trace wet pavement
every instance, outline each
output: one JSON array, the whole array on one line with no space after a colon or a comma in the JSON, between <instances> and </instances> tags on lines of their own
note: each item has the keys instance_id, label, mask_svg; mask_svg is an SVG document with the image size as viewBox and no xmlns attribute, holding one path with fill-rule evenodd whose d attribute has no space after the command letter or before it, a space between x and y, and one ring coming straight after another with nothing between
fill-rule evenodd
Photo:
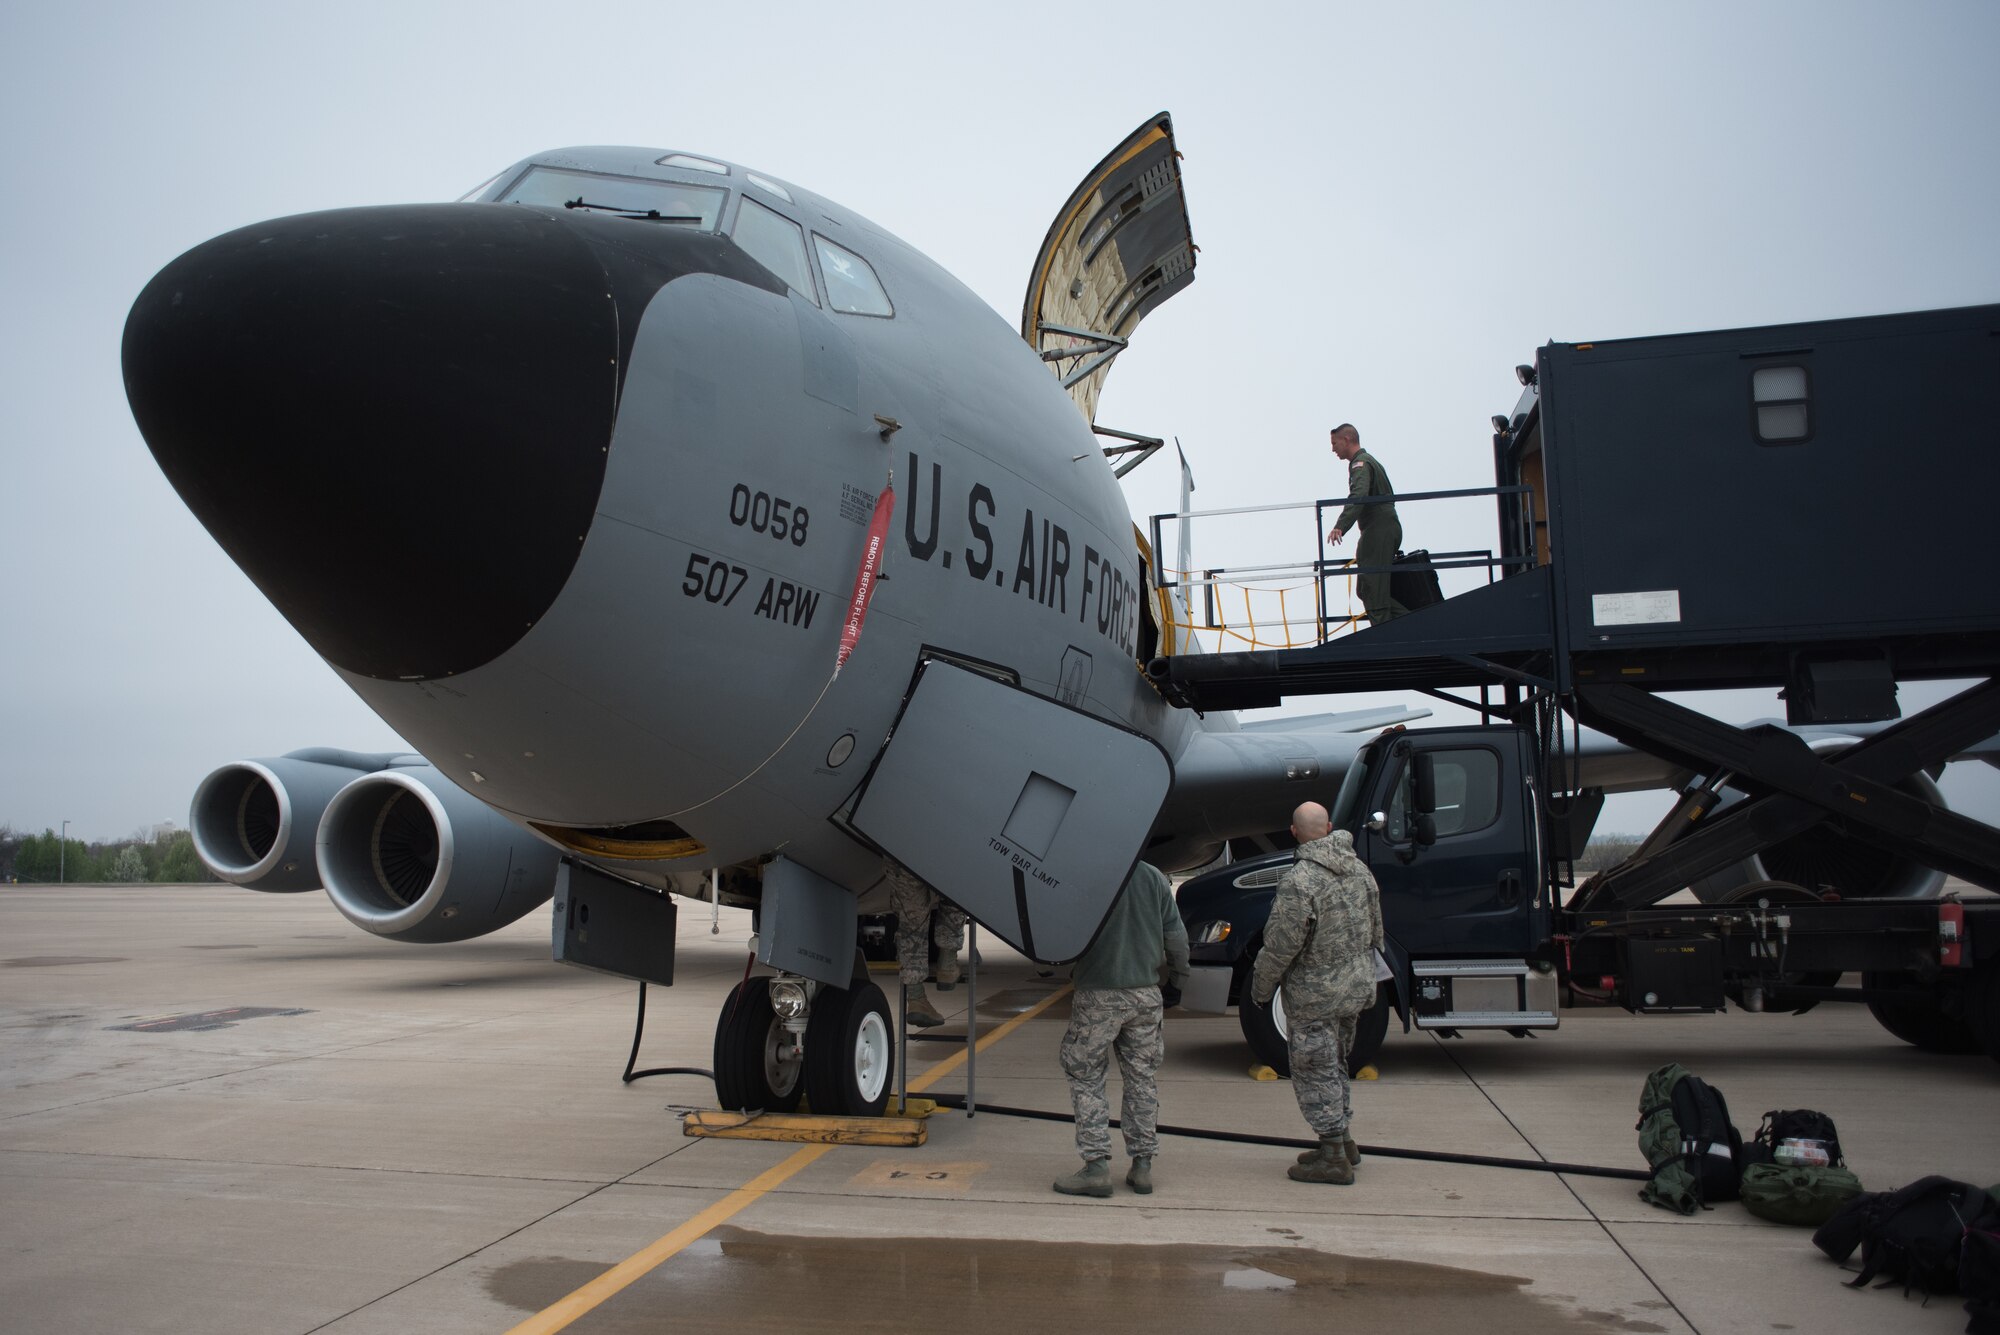
<instances>
[{"instance_id":1,"label":"wet pavement","mask_svg":"<svg viewBox=\"0 0 2000 1335\"><path fill-rule=\"evenodd\" d=\"M0 1325L21 1331L424 1332L743 1330L750 1321L794 1330L1068 1328L1324 1330L1340 1322L1490 1331L1959 1332L1966 1320L1957 1300L1848 1289L1803 1231L1762 1222L1731 1203L1686 1219L1642 1204L1631 1181L1371 1156L1350 1188L1290 1183L1284 1149L1175 1135L1162 1142L1155 1195L1075 1201L1048 1186L1075 1163L1067 1126L995 1114L994 1106L1067 1112L1055 1051L1068 1008L1064 985L990 942L978 983L977 1115L934 1115L927 1145L908 1150L684 1138L678 1109L713 1106L708 1081L684 1074L620 1083L631 1046L636 986L548 963L545 917L455 947L404 947L348 932L321 895L259 895L224 886L0 888ZM1354 1086L1362 1143L1634 1169L1636 1098L1647 1071L1676 1059L1722 1088L1746 1134L1767 1107L1812 1107L1832 1114L1863 1183L1884 1190L1930 1172L2000 1182L2000 1138L1992 1133L2000 1064L1920 1054L1889 1037L1860 1008L1824 1006L1810 1015L1649 1018L1570 1011L1559 1031L1530 1040L1391 1034L1378 1080ZM1287 1083L1254 1081L1234 1017L1171 1016L1161 1090L1163 1123L1284 1138L1306 1136ZM715 1011L744 968L748 915L684 907L676 987L651 993L638 1067L709 1066ZM913 1093L966 1094L966 986L933 995L957 1041L910 1043Z\"/></svg>"}]
</instances>

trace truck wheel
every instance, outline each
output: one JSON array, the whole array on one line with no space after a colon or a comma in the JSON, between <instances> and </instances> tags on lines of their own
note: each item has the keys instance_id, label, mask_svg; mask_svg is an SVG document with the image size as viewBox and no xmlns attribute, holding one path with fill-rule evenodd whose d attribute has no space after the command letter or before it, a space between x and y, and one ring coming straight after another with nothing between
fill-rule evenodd
<instances>
[{"instance_id":1,"label":"truck wheel","mask_svg":"<svg viewBox=\"0 0 2000 1335\"><path fill-rule=\"evenodd\" d=\"M1258 1060L1285 1079L1291 1075L1281 994L1274 997L1271 1007L1259 1007L1249 1000L1247 977L1239 1010L1239 1021L1245 1038ZM1353 1050L1347 1054L1347 1065L1350 1076L1376 1060L1385 1041L1390 1013L1393 1009L1391 993L1379 984L1376 1003L1359 1017Z\"/></svg>"},{"instance_id":2,"label":"truck wheel","mask_svg":"<svg viewBox=\"0 0 2000 1335\"><path fill-rule=\"evenodd\" d=\"M1918 1000L1871 1000L1867 1002L1870 1012L1890 1034L1927 1052L1958 1055L1978 1053L1986 1049L1964 1016L1948 1012L1941 1000L1934 997ZM1863 975L1863 987L1909 987L1917 982L1911 974L1868 972Z\"/></svg>"},{"instance_id":3,"label":"truck wheel","mask_svg":"<svg viewBox=\"0 0 2000 1335\"><path fill-rule=\"evenodd\" d=\"M2000 1062L2000 958L1995 958L1976 968L1966 988L1965 995L1968 1028L1981 1044L1989 1057Z\"/></svg>"},{"instance_id":4,"label":"truck wheel","mask_svg":"<svg viewBox=\"0 0 2000 1335\"><path fill-rule=\"evenodd\" d=\"M1289 1078L1290 1070L1286 1032L1284 1026L1282 994L1274 995L1270 1007L1258 1006L1251 1000L1249 978L1246 972L1239 1007L1239 1023L1245 1039L1258 1061L1269 1067L1280 1077Z\"/></svg>"},{"instance_id":5,"label":"truck wheel","mask_svg":"<svg viewBox=\"0 0 2000 1335\"><path fill-rule=\"evenodd\" d=\"M1376 1003L1358 1019L1354 1049L1347 1055L1350 1076L1359 1072L1362 1068L1375 1062L1385 1042L1390 1016L1393 1010L1393 990L1389 984L1378 984Z\"/></svg>"},{"instance_id":6,"label":"truck wheel","mask_svg":"<svg viewBox=\"0 0 2000 1335\"><path fill-rule=\"evenodd\" d=\"M1704 902L1717 902L1725 904L1754 904L1766 910L1790 905L1822 902L1822 896L1794 883L1765 879L1738 886L1714 899L1703 896ZM1779 977L1779 986L1834 987L1842 976L1839 970L1813 972L1788 972ZM1744 1002L1742 984L1732 983L1726 987L1726 994L1740 1007ZM1790 1014L1803 1015L1819 1004L1813 999L1790 1008Z\"/></svg>"}]
</instances>

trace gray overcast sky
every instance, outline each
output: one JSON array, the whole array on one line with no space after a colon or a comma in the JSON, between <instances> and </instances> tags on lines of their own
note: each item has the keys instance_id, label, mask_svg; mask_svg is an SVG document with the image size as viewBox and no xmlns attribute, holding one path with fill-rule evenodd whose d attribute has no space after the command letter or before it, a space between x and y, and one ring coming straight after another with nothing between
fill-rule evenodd
<instances>
[{"instance_id":1,"label":"gray overcast sky","mask_svg":"<svg viewBox=\"0 0 2000 1335\"><path fill-rule=\"evenodd\" d=\"M1324 444L1332 421L1355 420L1405 492L1491 483L1487 420L1518 395L1510 369L1548 338L1572 341L2000 301L2000 6L1992 3L1176 4L963 16L935 3L730 6L580 3L114 4L83 2L0 9L0 122L8 127L0 360L0 823L105 838L185 814L195 782L219 762L320 744L387 750L400 744L302 643L178 504L134 429L120 384L119 341L128 305L159 266L202 239L268 217L329 207L454 198L518 158L555 145L617 143L708 151L838 198L933 255L1015 323L1034 250L1066 194L1105 151L1157 109L1174 113L1200 261L1196 284L1149 320L1109 381L1099 420L1184 441L1207 509L1342 491ZM1490 546L1489 510L1404 520L1415 546ZM1135 516L1175 509L1173 468L1156 460L1127 480ZM1698 505L1698 485L1661 460L1663 503ZM1953 797L1991 820L2000 798L1968 779ZM1310 555L1310 520L1283 532L1287 556ZM1239 564L1258 553L1197 547L1206 564ZM1781 710L1765 699L1723 703L1742 717ZM335 551L367 534L300 534Z\"/></svg>"}]
</instances>

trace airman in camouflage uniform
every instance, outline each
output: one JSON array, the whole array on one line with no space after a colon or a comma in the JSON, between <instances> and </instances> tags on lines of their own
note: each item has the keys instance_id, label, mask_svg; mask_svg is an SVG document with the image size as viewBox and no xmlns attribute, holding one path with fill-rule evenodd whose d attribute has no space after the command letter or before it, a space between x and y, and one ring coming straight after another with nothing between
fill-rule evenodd
<instances>
[{"instance_id":1,"label":"airman in camouflage uniform","mask_svg":"<svg viewBox=\"0 0 2000 1335\"><path fill-rule=\"evenodd\" d=\"M961 976L958 954L963 941L966 916L962 910L942 900L925 882L893 860L886 867L892 910L896 917L896 946L900 981L904 990L909 1025L923 1029L943 1024L943 1018L930 1001L923 982L930 973L930 941L934 937L939 949L936 977L941 990L949 990Z\"/></svg>"},{"instance_id":2,"label":"airman in camouflage uniform","mask_svg":"<svg viewBox=\"0 0 2000 1335\"><path fill-rule=\"evenodd\" d=\"M1329 543L1340 544L1348 531L1358 524L1361 532L1355 561L1363 567L1386 567L1393 564L1402 542L1402 531L1394 503L1354 504L1359 498L1395 495L1384 467L1360 445L1357 429L1345 423L1329 432L1332 452L1348 465L1349 503L1341 512L1328 536ZM1371 625L1379 625L1409 612L1391 593L1391 574L1384 572L1358 575L1358 592Z\"/></svg>"},{"instance_id":3,"label":"airman in camouflage uniform","mask_svg":"<svg viewBox=\"0 0 2000 1335\"><path fill-rule=\"evenodd\" d=\"M1282 985L1294 1090L1303 1115L1320 1139L1320 1148L1301 1156L1289 1173L1296 1181L1352 1183L1354 1156L1346 1058L1352 1047L1359 1016L1375 1003L1374 952L1384 941L1377 884L1367 866L1354 854L1351 834L1332 830L1326 810L1317 803L1305 803L1293 814L1292 833L1300 841L1294 865L1279 882L1252 980L1253 1003L1266 1006Z\"/></svg>"},{"instance_id":4,"label":"airman in camouflage uniform","mask_svg":"<svg viewBox=\"0 0 2000 1335\"><path fill-rule=\"evenodd\" d=\"M1125 1181L1138 1194L1152 1193L1151 1164L1158 1150L1156 1074L1164 1059L1160 975L1163 965L1176 992L1189 974L1189 944L1167 878L1159 870L1143 862L1136 864L1091 948L1074 963L1071 1021L1060 1048L1060 1060L1072 1094L1077 1149L1084 1162L1082 1169L1054 1182L1057 1193L1107 1197L1113 1192L1107 1167L1111 1152L1106 1081L1111 1055L1115 1050L1122 1077L1121 1131L1132 1162Z\"/></svg>"}]
</instances>

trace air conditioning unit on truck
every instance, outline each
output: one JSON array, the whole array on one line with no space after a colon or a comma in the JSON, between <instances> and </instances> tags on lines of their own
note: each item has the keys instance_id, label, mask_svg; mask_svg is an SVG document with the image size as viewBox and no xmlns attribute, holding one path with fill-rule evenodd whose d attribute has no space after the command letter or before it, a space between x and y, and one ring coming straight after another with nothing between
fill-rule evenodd
<instances>
[{"instance_id":1,"label":"air conditioning unit on truck","mask_svg":"<svg viewBox=\"0 0 2000 1335\"><path fill-rule=\"evenodd\" d=\"M1807 1009L1822 1001L1863 1001L1893 1035L1929 1050L2000 1052L2000 900L1936 898L1946 873L2000 891L2000 829L1948 810L1931 779L1955 758L2000 763L2000 575L1985 513L2000 490L2000 306L1546 348L1519 373L1525 391L1515 412L1493 421L1499 535L1491 582L1389 623L1307 649L1158 658L1149 671L1166 697L1190 708L1252 708L1297 695L1417 688L1463 702L1499 723L1383 734L1362 751L1335 793L1300 793L1326 803L1382 884L1389 975L1357 1050L1397 1012L1407 1026L1447 1031L1552 1028L1565 1005L1617 1004L1639 1013ZM1184 884L1179 895L1200 969L1189 1003L1218 1008L1240 992L1285 853L1230 865ZM1607 793L1663 785L1682 790L1672 813L1626 862L1577 886L1569 870ZM1719 723L1667 697L1670 692L1758 686L1782 689L1786 722L1744 727ZM1897 684L1924 679L1972 682L1950 699L1903 719ZM1244 1031L1263 1059L1282 1069L1281 1015L1247 1008Z\"/></svg>"}]
</instances>

